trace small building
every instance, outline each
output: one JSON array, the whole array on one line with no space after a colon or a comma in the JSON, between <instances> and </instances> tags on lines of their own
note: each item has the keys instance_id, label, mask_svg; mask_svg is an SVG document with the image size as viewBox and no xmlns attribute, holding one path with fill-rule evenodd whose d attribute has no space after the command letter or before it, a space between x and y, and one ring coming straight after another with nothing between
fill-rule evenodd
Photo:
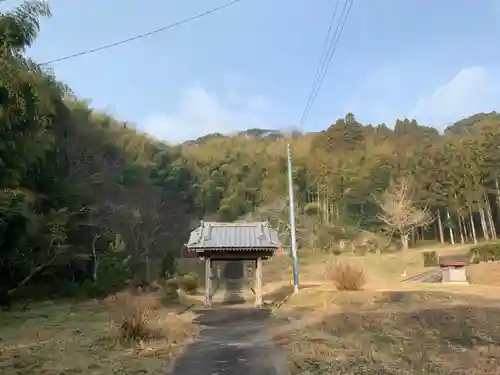
<instances>
[{"instance_id":1,"label":"small building","mask_svg":"<svg viewBox=\"0 0 500 375\"><path fill-rule=\"evenodd\" d=\"M439 263L442 273L442 283L459 284L468 284L466 269L468 262L459 260L444 260Z\"/></svg>"},{"instance_id":2,"label":"small building","mask_svg":"<svg viewBox=\"0 0 500 375\"><path fill-rule=\"evenodd\" d=\"M262 305L262 261L273 256L281 246L277 232L271 228L268 222L242 222L234 223L212 222L201 222L199 226L191 232L189 240L186 246L187 252L205 260L205 306L211 306L212 298L212 261L238 261L242 262L249 261L255 262L255 292L256 298L255 303L258 307Z\"/></svg>"}]
</instances>

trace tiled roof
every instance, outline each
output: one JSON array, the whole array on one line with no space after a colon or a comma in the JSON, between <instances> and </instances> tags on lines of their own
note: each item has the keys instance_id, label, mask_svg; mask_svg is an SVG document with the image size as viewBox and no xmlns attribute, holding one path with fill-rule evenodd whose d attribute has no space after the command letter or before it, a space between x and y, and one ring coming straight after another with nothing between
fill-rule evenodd
<instances>
[{"instance_id":1,"label":"tiled roof","mask_svg":"<svg viewBox=\"0 0 500 375\"><path fill-rule=\"evenodd\" d=\"M186 247L191 250L213 249L212 250L229 248L247 250L267 248L277 248L281 246L279 241L277 232L271 228L267 222L254 222L232 223L210 222L202 222L199 227L192 231Z\"/></svg>"}]
</instances>

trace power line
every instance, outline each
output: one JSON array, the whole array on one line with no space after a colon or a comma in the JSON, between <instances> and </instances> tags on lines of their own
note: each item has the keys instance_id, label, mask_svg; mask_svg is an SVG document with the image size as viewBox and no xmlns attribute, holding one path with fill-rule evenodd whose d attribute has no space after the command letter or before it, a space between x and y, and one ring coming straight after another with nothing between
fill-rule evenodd
<instances>
[{"instance_id":1,"label":"power line","mask_svg":"<svg viewBox=\"0 0 500 375\"><path fill-rule=\"evenodd\" d=\"M342 10L333 36L328 49L327 56L326 60L324 60L320 69L320 74L317 80L316 84L313 88L310 95L310 99L306 105L306 107L302 116L300 124L303 125L306 121L309 115L318 94L320 90L325 77L337 47L345 25L348 16L352 6L354 2L353 0L346 0Z\"/></svg>"},{"instance_id":2,"label":"power line","mask_svg":"<svg viewBox=\"0 0 500 375\"><path fill-rule=\"evenodd\" d=\"M94 48L86 50L80 52L55 59L44 62L38 65L42 66L47 65L66 60L78 57L100 51L115 47L124 44L156 34L182 25L195 20L199 19L203 17L214 13L223 9L231 6L243 1L244 0L233 0L224 4L198 14L182 20L176 22L163 27L158 28L148 32L137 35L112 43L104 45Z\"/></svg>"},{"instance_id":3,"label":"power line","mask_svg":"<svg viewBox=\"0 0 500 375\"><path fill-rule=\"evenodd\" d=\"M311 111L318 94L322 86L333 57L335 53L344 28L351 9L354 3L354 0L347 0L344 4L340 17L339 22L337 25L332 42L330 45L328 57L323 66L321 74L314 92L312 96L311 101L303 119L302 120L302 124L306 121Z\"/></svg>"},{"instance_id":4,"label":"power line","mask_svg":"<svg viewBox=\"0 0 500 375\"><path fill-rule=\"evenodd\" d=\"M321 64L319 70L320 74L316 76L309 98L301 118L300 124L303 125L307 119L321 87L337 47L349 14L355 0L346 0L341 13L333 36L330 42L326 59Z\"/></svg>"},{"instance_id":5,"label":"power line","mask_svg":"<svg viewBox=\"0 0 500 375\"><path fill-rule=\"evenodd\" d=\"M308 108L321 74L323 67L326 62L327 54L328 49L329 51L329 43L331 45L330 36L337 13L340 2L340 0L337 0L332 16L330 20L329 25L322 50L321 56L319 60L318 66L315 74L311 90L309 94L301 121L301 123Z\"/></svg>"}]
</instances>

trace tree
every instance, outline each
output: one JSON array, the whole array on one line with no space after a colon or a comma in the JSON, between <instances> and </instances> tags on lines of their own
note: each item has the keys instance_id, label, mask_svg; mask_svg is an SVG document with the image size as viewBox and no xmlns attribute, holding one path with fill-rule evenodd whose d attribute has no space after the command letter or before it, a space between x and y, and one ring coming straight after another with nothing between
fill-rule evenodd
<instances>
[{"instance_id":1,"label":"tree","mask_svg":"<svg viewBox=\"0 0 500 375\"><path fill-rule=\"evenodd\" d=\"M36 40L41 18L51 16L48 4L42 1L26 1L9 11L0 13L0 294L7 295L32 285L43 285L52 289L56 293L63 291L65 283L102 283L98 273L107 275L108 269L100 271L106 264L120 258L140 261L146 258L146 274L156 278L160 268L153 262L163 257L168 244L183 242L187 233L188 209L192 207L191 173L179 150L161 143L104 113L98 113L90 108L87 102L75 99L66 86L57 80L52 73L27 57L24 51ZM115 254L111 245L116 238L123 238L126 245L120 254ZM110 213L110 207L128 208L118 213ZM137 216L129 213L132 209L141 215Z\"/></svg>"},{"instance_id":2,"label":"tree","mask_svg":"<svg viewBox=\"0 0 500 375\"><path fill-rule=\"evenodd\" d=\"M399 235L403 250L407 250L409 246L409 236L410 232L419 227L430 225L434 218L430 214L427 208L419 208L414 205L414 196L410 181L406 178L402 178L398 184L394 182L382 196L381 200L378 203L381 210L378 217L389 229Z\"/></svg>"},{"instance_id":3,"label":"tree","mask_svg":"<svg viewBox=\"0 0 500 375\"><path fill-rule=\"evenodd\" d=\"M80 100L48 70L28 58L25 51L36 40L41 18L51 16L49 7L45 1L26 1L9 11L0 12L0 294L34 285L54 285L58 291L63 283L99 284L120 267L107 267L127 258L126 272L121 272L120 280L139 278L144 273L150 281L166 270L161 264L162 260L172 265L188 235L190 221L205 218L230 221L251 217L269 220L281 234L283 242L289 241L286 144L292 142L294 187L297 207L297 238L304 247L336 248L338 238L354 241L362 231L379 232L381 225L399 235L403 248L422 239L474 243L483 238L495 239L500 226L500 147L499 114L495 112L475 114L454 124L443 133L409 119L396 120L392 129L384 124L362 124L351 112L321 132L287 135L276 130L252 129L231 135L214 134L173 147L138 131L134 126L91 108L88 101ZM83 272L82 259L95 262L89 275ZM111 245L116 238L122 239L122 251L114 252Z\"/></svg>"}]
</instances>

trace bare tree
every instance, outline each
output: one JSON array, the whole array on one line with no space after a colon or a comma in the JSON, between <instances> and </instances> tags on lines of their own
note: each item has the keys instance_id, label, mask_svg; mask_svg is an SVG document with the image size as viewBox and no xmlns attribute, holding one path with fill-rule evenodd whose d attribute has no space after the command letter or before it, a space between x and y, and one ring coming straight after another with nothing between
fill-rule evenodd
<instances>
[{"instance_id":1,"label":"bare tree","mask_svg":"<svg viewBox=\"0 0 500 375\"><path fill-rule=\"evenodd\" d=\"M259 206L256 210L245 215L243 220L247 221L258 220L265 220L269 222L273 228L277 231L279 239L282 244L289 244L291 234L291 230L287 199L279 198L267 204ZM296 216L296 238L301 243L306 243L311 249L316 249L318 240L318 232L321 226L316 211L313 215L307 215L298 213Z\"/></svg>"},{"instance_id":2,"label":"bare tree","mask_svg":"<svg viewBox=\"0 0 500 375\"><path fill-rule=\"evenodd\" d=\"M408 249L409 235L413 229L420 227L429 225L434 219L427 208L420 208L415 206L414 201L414 194L410 180L405 178L397 182L393 182L387 190L382 196L380 200L376 199L381 211L377 216L393 233L397 233L400 237L403 251Z\"/></svg>"},{"instance_id":3,"label":"bare tree","mask_svg":"<svg viewBox=\"0 0 500 375\"><path fill-rule=\"evenodd\" d=\"M278 199L266 205L259 206L256 211L247 213L242 220L248 221L259 220L264 220L269 222L273 228L277 231L281 243L286 243L290 235L290 227L287 212L287 203L285 199Z\"/></svg>"}]
</instances>

